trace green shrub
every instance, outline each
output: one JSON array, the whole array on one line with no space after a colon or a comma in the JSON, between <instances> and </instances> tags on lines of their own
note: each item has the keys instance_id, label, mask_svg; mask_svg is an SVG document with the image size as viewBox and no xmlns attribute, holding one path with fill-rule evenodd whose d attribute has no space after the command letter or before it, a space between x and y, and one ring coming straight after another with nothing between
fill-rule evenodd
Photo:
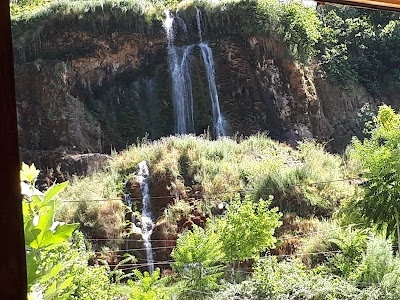
<instances>
[{"instance_id":1,"label":"green shrub","mask_svg":"<svg viewBox=\"0 0 400 300\"><path fill-rule=\"evenodd\" d=\"M62 279L58 277L59 273L75 262L73 258L65 259L62 257L51 257L52 251L57 251L62 246L67 243L67 240L78 226L78 224L63 224L54 220L55 212L58 201L56 197L68 184L68 182L54 185L47 190L43 195L39 195L33 192L35 182L39 173L33 164L29 167L23 163L21 173L21 180L30 186L31 195L25 196L22 204L23 214L27 269L28 297L30 299L40 298L47 299L52 299L56 297L61 297L61 293L67 288L73 279L72 273Z\"/></svg>"},{"instance_id":2,"label":"green shrub","mask_svg":"<svg viewBox=\"0 0 400 300\"><path fill-rule=\"evenodd\" d=\"M360 81L372 94L389 94L395 92L399 85L399 73L397 68L399 53L398 42L400 38L400 27L399 14L384 11L331 6L329 5L319 9L320 16L324 25L321 29L322 37L318 46L321 62L330 78L344 84Z\"/></svg>"},{"instance_id":3,"label":"green shrub","mask_svg":"<svg viewBox=\"0 0 400 300\"><path fill-rule=\"evenodd\" d=\"M97 265L89 266L88 262L92 254L88 250L83 234L79 232L75 232L72 240L72 244L66 245L59 250L58 255L68 259L74 258L73 263L58 276L61 278L72 275L73 279L67 288L63 292L65 297L69 300L76 300L80 299L85 300L98 300L96 299L113 300L128 293L122 289L124 285L118 285L114 283L114 278L118 270L111 271L107 265Z\"/></svg>"},{"instance_id":4,"label":"green shrub","mask_svg":"<svg viewBox=\"0 0 400 300\"><path fill-rule=\"evenodd\" d=\"M393 249L391 241L378 237L370 237L367 242L367 246L366 251L361 264L358 271L359 275L358 276L360 281L370 283L380 283L386 274L390 273L393 271L395 263L395 259L393 256Z\"/></svg>"},{"instance_id":5,"label":"green shrub","mask_svg":"<svg viewBox=\"0 0 400 300\"><path fill-rule=\"evenodd\" d=\"M137 279L135 281L129 280L127 284L131 289L130 295L129 299L134 300L158 300L169 299L169 290L164 286L168 278L160 279L160 269L158 268L150 275L146 270L143 274L137 268L133 272Z\"/></svg>"},{"instance_id":6,"label":"green shrub","mask_svg":"<svg viewBox=\"0 0 400 300\"><path fill-rule=\"evenodd\" d=\"M313 299L317 300L330 299L354 299L358 293L358 289L341 278L330 275L319 274L318 271L310 271L305 269L302 265L295 261L277 263L274 258L266 258L258 263L255 270L254 279L258 288L262 295L267 295L275 299Z\"/></svg>"},{"instance_id":7,"label":"green shrub","mask_svg":"<svg viewBox=\"0 0 400 300\"><path fill-rule=\"evenodd\" d=\"M356 271L362 259L362 256L367 246L367 230L354 229L353 226L349 226L344 229L339 230L334 232L332 237L328 240L339 252L329 259L329 264L331 267L333 273L350 279L354 279Z\"/></svg>"},{"instance_id":8,"label":"green shrub","mask_svg":"<svg viewBox=\"0 0 400 300\"><path fill-rule=\"evenodd\" d=\"M172 251L171 256L175 261L171 267L178 272L180 281L178 284L179 290L179 298L186 299L204 299L204 293L208 293L218 287L218 280L223 273L223 267L221 263L224 259L224 253L222 250L222 243L216 233L211 230L205 230L193 224L193 231L187 230L178 238L176 248Z\"/></svg>"},{"instance_id":9,"label":"green shrub","mask_svg":"<svg viewBox=\"0 0 400 300\"><path fill-rule=\"evenodd\" d=\"M215 226L219 239L222 243L222 249L225 254L225 260L228 262L239 262L247 259L258 258L261 252L274 247L276 240L274 236L275 229L283 223L280 221L281 215L276 208L269 209L270 201L265 201L261 199L257 202L252 201L247 197L242 201L235 199L228 204L226 213L215 221Z\"/></svg>"},{"instance_id":10,"label":"green shrub","mask_svg":"<svg viewBox=\"0 0 400 300\"><path fill-rule=\"evenodd\" d=\"M180 220L180 218L184 218L188 217L191 212L191 206L187 202L180 200L176 200L173 204L168 206L164 211L164 216L167 221L173 223Z\"/></svg>"}]
</instances>

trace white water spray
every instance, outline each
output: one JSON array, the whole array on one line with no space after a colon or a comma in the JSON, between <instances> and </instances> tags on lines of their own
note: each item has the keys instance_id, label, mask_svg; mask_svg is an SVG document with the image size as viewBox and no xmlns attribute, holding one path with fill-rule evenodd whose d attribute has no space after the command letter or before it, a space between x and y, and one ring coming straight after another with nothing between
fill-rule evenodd
<instances>
[{"instance_id":1,"label":"white water spray","mask_svg":"<svg viewBox=\"0 0 400 300\"><path fill-rule=\"evenodd\" d=\"M211 49L206 43L200 43L199 45L201 49L203 59L206 69L207 76L210 94L212 105L213 121L213 125L216 132L216 137L224 136L226 135L225 122L220 109L219 100L216 84L215 77L215 70L213 57Z\"/></svg>"},{"instance_id":2,"label":"white water spray","mask_svg":"<svg viewBox=\"0 0 400 300\"><path fill-rule=\"evenodd\" d=\"M178 16L173 16L170 11L165 11L166 18L164 22L168 43L168 59L169 67L172 83L172 89L176 126L176 132L182 134L194 132L194 122L193 117L194 113L193 104L192 84L190 70L190 60L193 48L197 45L192 45L180 47L176 47L174 44L176 30L180 29L187 35L187 29L183 20ZM200 42L199 46L201 51L207 75L210 95L212 105L213 125L217 137L226 136L226 124L220 108L215 77L215 69L212 51L208 44L203 42L202 31L202 12L197 8L196 18Z\"/></svg>"},{"instance_id":3,"label":"white water spray","mask_svg":"<svg viewBox=\"0 0 400 300\"><path fill-rule=\"evenodd\" d=\"M141 191L143 200L142 201L143 206L142 211L142 219L141 223L142 231L142 236L146 250L146 255L148 266L148 270L151 275L154 271L154 263L153 252L150 238L154 227L150 209L150 204L149 184L148 180L149 174L148 167L146 161L139 162L139 170L137 176Z\"/></svg>"},{"instance_id":4,"label":"white water spray","mask_svg":"<svg viewBox=\"0 0 400 300\"><path fill-rule=\"evenodd\" d=\"M177 26L186 33L186 26L181 18L177 17L173 17L169 11L165 11L166 17L164 23L164 27L166 31L168 42L168 59L169 67L172 83L172 92L176 125L176 132L182 134L188 133L194 131L193 110L193 104L192 83L190 73L190 56L194 45L181 47L177 47L174 45L175 33L174 26L175 22L173 21L177 20Z\"/></svg>"},{"instance_id":5,"label":"white water spray","mask_svg":"<svg viewBox=\"0 0 400 300\"><path fill-rule=\"evenodd\" d=\"M213 125L217 137L224 136L226 135L226 123L221 112L220 107L218 94L216 85L215 74L215 69L212 51L207 43L203 42L202 37L202 30L201 26L202 22L202 15L201 11L197 7L196 18L200 42L199 46L201 49L202 56L206 70L209 88L210 95L212 106L213 121Z\"/></svg>"}]
</instances>

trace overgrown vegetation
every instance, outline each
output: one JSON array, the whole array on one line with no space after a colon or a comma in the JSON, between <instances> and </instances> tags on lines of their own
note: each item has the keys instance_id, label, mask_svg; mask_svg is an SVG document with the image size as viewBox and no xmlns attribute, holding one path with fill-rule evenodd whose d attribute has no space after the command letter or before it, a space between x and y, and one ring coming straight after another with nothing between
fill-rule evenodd
<instances>
[{"instance_id":1,"label":"overgrown vegetation","mask_svg":"<svg viewBox=\"0 0 400 300\"><path fill-rule=\"evenodd\" d=\"M322 37L319 45L321 62L331 78L344 84L356 81L361 82L373 95L389 95L398 90L400 81L399 64L400 51L398 47L400 36L400 17L398 13L373 10L331 6L319 8L319 13L323 23L321 30Z\"/></svg>"},{"instance_id":2,"label":"overgrown vegetation","mask_svg":"<svg viewBox=\"0 0 400 300\"><path fill-rule=\"evenodd\" d=\"M178 196L185 200L187 204L170 202L165 215L167 219L178 221L180 215L188 215L190 208L189 201L193 203L201 213L206 213L215 210L221 202L229 202L240 192L247 193L250 201L257 201L261 198L267 199L273 194L272 207L276 206L285 213L292 212L304 217L317 215L329 217L337 210L339 203L353 195L353 188L348 181L342 179L348 176L343 162L339 156L326 153L321 145L311 142L303 142L296 151L261 134L242 139L225 138L212 142L207 136L199 137L192 136L164 138L156 142L143 141L114 157L106 171L88 177L83 180L73 181L64 194L65 200L78 201L65 203L59 213L61 219L88 224L100 219L95 216L100 206L111 205L107 202L88 201L106 198L122 198L124 184L135 179L135 172L140 161L147 160L153 180L153 185L163 181L168 188L168 196ZM105 187L115 187L114 193ZM178 217L173 211L178 210ZM140 203L135 206L139 209Z\"/></svg>"},{"instance_id":3,"label":"overgrown vegetation","mask_svg":"<svg viewBox=\"0 0 400 300\"><path fill-rule=\"evenodd\" d=\"M370 203L383 206L389 210L396 206L396 185L391 184L397 171L394 157L400 138L398 131L400 116L388 106L382 106L371 125L370 137L361 142L354 139L350 152L354 154L346 160L326 152L315 142L304 142L294 149L273 141L261 134L244 139L223 139L211 141L205 137L183 136L165 138L155 142L144 141L113 157L105 171L82 180L76 179L60 197L67 196L83 204L95 190L98 197L121 197L130 183L130 193L134 193L138 161L147 160L150 170L152 184L168 185L163 191L181 200L167 202L157 214L157 225L167 229L177 240L171 254L171 269L163 275L159 269L152 274L135 269L141 266L136 258L119 256L111 264L103 261L104 257L91 254L81 232L70 235L77 225L61 225L68 229L62 237L39 247L30 238L27 256L30 273L31 300L38 292L48 298L57 295L58 299L113 299L122 295L129 299L362 299L399 299L400 259L394 252L392 240L385 235L396 229L396 216L380 220L369 214ZM53 198L67 183L51 187L43 196L31 196L26 199L25 211L41 212L40 207L51 203L50 209L45 209L38 223L35 213L26 216L25 224L38 227L53 214ZM73 208L75 202L64 202L59 215L67 219L79 213L82 206ZM44 231L33 230L28 226L26 233L33 232L36 236L57 237L64 227L49 228ZM364 177L357 179L363 192L355 193L352 179L347 180L346 176L355 176L354 170L361 170ZM32 185L37 175L36 169L24 166L23 179ZM119 245L119 249L102 249L108 254L130 252L123 247L124 237L120 236L113 243ZM117 210L124 211L121 200L110 199L98 207L92 207L93 211L107 210L112 200L120 203ZM107 232L93 227L90 233L107 238ZM130 238L134 237L123 219L118 221ZM107 189L83 189L81 185L96 186L101 185ZM193 223L196 217L206 218L199 226ZM132 206L140 221L140 209ZM306 214L302 210L310 207L315 209ZM264 193L268 196L265 201L258 196ZM93 219L102 220L99 212ZM278 205L282 214L272 207ZM351 171L347 166L358 165ZM386 211L375 207L374 212ZM32 258L31 251L39 251ZM81 227L87 237L87 228ZM373 226L370 222L385 226ZM356 217L357 225L351 222ZM49 226L57 223L45 222ZM386 176L386 170L393 176Z\"/></svg>"},{"instance_id":4,"label":"overgrown vegetation","mask_svg":"<svg viewBox=\"0 0 400 300\"><path fill-rule=\"evenodd\" d=\"M394 236L396 230L399 243L398 249L400 252L400 228L399 215L400 207L399 203L400 195L400 182L399 173L400 167L398 158L400 153L399 151L400 131L400 115L395 112L391 107L384 105L380 107L377 117L374 120L374 127L371 133L371 137L362 142L357 139L353 140L353 149L352 153L361 163L363 175L367 180L364 184L364 195L351 205L355 207L366 220L377 226L378 229Z\"/></svg>"},{"instance_id":5,"label":"overgrown vegetation","mask_svg":"<svg viewBox=\"0 0 400 300\"><path fill-rule=\"evenodd\" d=\"M96 30L100 28L106 32L124 31L154 34L162 30L162 23L165 7L174 10L179 9L181 16L186 19L187 24L195 22L195 7L200 8L206 16L208 31L211 36L218 37L228 34L237 34L245 36L253 35L265 35L283 42L287 47L287 54L300 62L309 62L316 52L314 47L320 36L319 26L320 22L313 9L305 7L296 2L282 3L275 0L259 0L243 1L227 0L215 2L202 0L190 1L162 1L115 0L101 1L94 0L78 1L53 1L49 0L41 1L36 0L12 3L11 10L14 27L14 35L18 44L31 40L32 36L28 38L27 33L31 31L32 26L38 29L33 36L40 36L42 29L56 19L63 19L65 23L70 23L72 27L79 24L89 30Z\"/></svg>"},{"instance_id":6,"label":"overgrown vegetation","mask_svg":"<svg viewBox=\"0 0 400 300\"><path fill-rule=\"evenodd\" d=\"M274 141L261 133L247 138L236 137L211 140L209 136L173 136L154 141L144 140L113 156L105 170L84 178L75 178L70 185L62 183L53 186L42 195L33 193L34 185L38 172L34 167L22 166L21 180L28 184L30 192L23 203L29 291L29 299L252 299L363 299L400 299L400 257L394 250L392 239L400 244L399 211L399 174L400 115L388 106L382 106L374 119L368 110L362 117L362 141L354 139L345 158L327 153L322 146L312 141L301 142L295 149ZM273 0L245 1L226 0L213 3L206 1L52 1L27 0L12 4L14 31L23 43L33 38L28 28L34 24L39 32L60 17L69 22L87 22L95 30L110 32L116 29L150 34L161 29L164 8L179 9L182 18L193 19L196 6L203 11L210 32L217 37L228 34L245 36L264 35L283 42L290 57L304 63L317 56L329 77L342 83L359 81L375 94L389 93L397 90L399 80L398 63L399 19L397 14L331 7L319 8L319 20L315 11L294 2L283 4ZM163 274L159 268L151 274L138 270L142 266L131 254L126 258L121 253L140 248L141 198L136 176L138 163L144 160L149 164L153 203L157 231L163 244L158 248L172 250L166 254L172 262ZM132 200L123 202L124 196ZM170 261L159 261L168 265Z\"/></svg>"}]
</instances>

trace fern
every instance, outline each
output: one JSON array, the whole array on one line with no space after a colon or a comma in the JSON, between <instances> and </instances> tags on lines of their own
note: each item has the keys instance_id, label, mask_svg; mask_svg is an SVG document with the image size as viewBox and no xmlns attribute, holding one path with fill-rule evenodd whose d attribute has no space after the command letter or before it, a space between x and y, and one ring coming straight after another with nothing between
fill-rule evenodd
<instances>
[{"instance_id":1,"label":"fern","mask_svg":"<svg viewBox=\"0 0 400 300\"><path fill-rule=\"evenodd\" d=\"M363 282L374 283L380 283L385 275L393 271L394 263L394 257L392 251L392 244L390 240L386 240L382 238L378 237L370 237L367 242L367 249L360 268L360 278Z\"/></svg>"}]
</instances>

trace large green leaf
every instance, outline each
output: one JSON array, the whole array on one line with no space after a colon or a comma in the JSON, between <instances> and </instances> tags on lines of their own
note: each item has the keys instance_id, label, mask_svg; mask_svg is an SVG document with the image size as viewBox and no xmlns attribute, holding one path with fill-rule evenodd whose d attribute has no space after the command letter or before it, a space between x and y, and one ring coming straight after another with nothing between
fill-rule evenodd
<instances>
[{"instance_id":1,"label":"large green leaf","mask_svg":"<svg viewBox=\"0 0 400 300\"><path fill-rule=\"evenodd\" d=\"M40 246L44 248L45 247L48 249L52 249L58 246L62 243L66 241L71 236L73 232L79 225L80 224L62 224L64 225L59 225L57 226L55 231L54 232L50 230L46 231L41 242Z\"/></svg>"},{"instance_id":2,"label":"large green leaf","mask_svg":"<svg viewBox=\"0 0 400 300\"><path fill-rule=\"evenodd\" d=\"M63 270L70 265L70 264L63 262L61 262L54 266L50 266L48 269L43 272L41 272L45 274L41 276L40 281L42 284L46 284L50 279L54 278Z\"/></svg>"},{"instance_id":3,"label":"large green leaf","mask_svg":"<svg viewBox=\"0 0 400 300\"><path fill-rule=\"evenodd\" d=\"M67 181L59 184L56 184L52 186L45 192L44 197L44 202L45 206L49 201L55 200L53 199L68 186L69 182Z\"/></svg>"},{"instance_id":4,"label":"large green leaf","mask_svg":"<svg viewBox=\"0 0 400 300\"><path fill-rule=\"evenodd\" d=\"M33 225L33 218L26 223L24 229L25 241L25 245L33 248L37 249L37 238L41 232L41 230L37 228Z\"/></svg>"},{"instance_id":5,"label":"large green leaf","mask_svg":"<svg viewBox=\"0 0 400 300\"><path fill-rule=\"evenodd\" d=\"M46 206L48 207L42 207L40 212L39 217L38 223L35 229L41 230L39 234L38 234L36 239L30 244L33 248L38 249L44 246L42 244L46 244L46 240L45 240L47 236L49 231L52 233L50 229L53 223L54 211L54 207L50 206Z\"/></svg>"}]
</instances>

